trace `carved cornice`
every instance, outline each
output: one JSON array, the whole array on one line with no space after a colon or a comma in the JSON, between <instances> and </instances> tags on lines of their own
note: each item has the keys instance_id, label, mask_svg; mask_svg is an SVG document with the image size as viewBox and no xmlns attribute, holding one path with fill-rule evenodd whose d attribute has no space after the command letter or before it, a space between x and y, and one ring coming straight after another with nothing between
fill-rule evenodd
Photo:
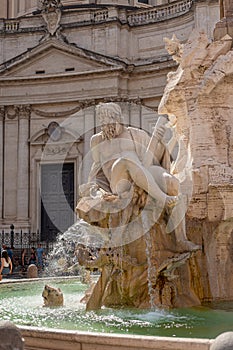
<instances>
[{"instance_id":1,"label":"carved cornice","mask_svg":"<svg viewBox=\"0 0 233 350\"><path fill-rule=\"evenodd\" d=\"M96 99L84 100L79 102L78 106L68 110L56 112L49 112L40 110L32 107L32 111L36 114L43 117L48 118L66 117L78 112L79 111L83 109L95 106L99 103L102 102L106 103L107 102L127 102L137 104L143 104L142 100L138 97L134 98L130 98L127 96L117 96L111 97L112 96L100 99Z\"/></svg>"}]
</instances>

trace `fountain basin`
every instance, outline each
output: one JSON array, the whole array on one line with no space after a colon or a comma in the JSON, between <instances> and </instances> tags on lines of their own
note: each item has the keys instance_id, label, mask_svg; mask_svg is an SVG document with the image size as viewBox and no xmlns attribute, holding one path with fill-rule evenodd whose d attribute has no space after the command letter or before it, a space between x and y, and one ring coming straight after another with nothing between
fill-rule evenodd
<instances>
[{"instance_id":1,"label":"fountain basin","mask_svg":"<svg viewBox=\"0 0 233 350\"><path fill-rule=\"evenodd\" d=\"M174 338L168 337L139 336L135 335L103 334L104 333L72 331L55 330L32 327L23 327L19 326L20 330L25 340L25 350L49 350L47 349L56 350L94 350L147 350L151 349L156 350L185 350L189 349L196 350L209 350L213 340L205 339Z\"/></svg>"},{"instance_id":2,"label":"fountain basin","mask_svg":"<svg viewBox=\"0 0 233 350\"><path fill-rule=\"evenodd\" d=\"M209 349L212 339L221 333L232 329L233 323L233 305L229 303L230 309L226 307L221 309L217 305L215 309L204 307L168 311L158 310L152 310L115 309L103 308L102 310L86 312L85 305L80 302L86 288L77 278L49 279L28 280L19 282L1 282L1 292L0 297L1 301L0 312L1 319L13 321L20 329L25 339L26 349L80 349L84 350L103 349L118 349L122 350L127 349L187 349L188 345L192 349ZM64 307L56 308L42 308L43 300L41 295L45 284L49 284L56 287L60 287L63 292L65 301Z\"/></svg>"}]
</instances>

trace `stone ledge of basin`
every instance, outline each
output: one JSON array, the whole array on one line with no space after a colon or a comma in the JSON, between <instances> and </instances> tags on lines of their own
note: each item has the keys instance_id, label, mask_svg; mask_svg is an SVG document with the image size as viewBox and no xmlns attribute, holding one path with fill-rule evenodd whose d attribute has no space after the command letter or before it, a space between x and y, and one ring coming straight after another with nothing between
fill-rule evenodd
<instances>
[{"instance_id":1,"label":"stone ledge of basin","mask_svg":"<svg viewBox=\"0 0 233 350\"><path fill-rule=\"evenodd\" d=\"M44 282L51 281L57 281L62 280L60 281L67 280L75 279L78 280L82 278L78 275L79 276L58 276L46 277L28 278L24 278L4 279L6 280L2 279L0 282L0 284L9 284L22 283L26 282L29 283L39 281L41 282L46 281ZM91 277L94 279L99 276L95 275Z\"/></svg>"},{"instance_id":2,"label":"stone ledge of basin","mask_svg":"<svg viewBox=\"0 0 233 350\"><path fill-rule=\"evenodd\" d=\"M150 349L157 350L186 350L189 348L193 350L209 350L213 340L208 339L186 338L179 338L150 336L128 335L120 334L104 333L90 332L74 331L55 329L47 329L36 327L30 327L18 326L25 341L25 350L73 350L74 348L77 350L93 350L93 345L95 350L146 350Z\"/></svg>"}]
</instances>

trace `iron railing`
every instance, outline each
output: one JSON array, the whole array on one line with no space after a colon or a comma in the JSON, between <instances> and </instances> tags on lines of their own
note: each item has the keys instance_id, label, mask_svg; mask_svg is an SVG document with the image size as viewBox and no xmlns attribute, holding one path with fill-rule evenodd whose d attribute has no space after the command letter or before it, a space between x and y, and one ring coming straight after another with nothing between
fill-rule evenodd
<instances>
[{"instance_id":1,"label":"iron railing","mask_svg":"<svg viewBox=\"0 0 233 350\"><path fill-rule=\"evenodd\" d=\"M12 223L9 230L4 230L4 229L0 231L0 241L1 247L4 245L11 248L15 249L20 250L24 248L29 249L35 246L35 248L39 242L46 251L48 252L52 250L55 242L50 240L42 241L40 239L41 236L39 231L35 232L31 232L29 229L27 232L23 231L24 230L15 231L14 225Z\"/></svg>"}]
</instances>

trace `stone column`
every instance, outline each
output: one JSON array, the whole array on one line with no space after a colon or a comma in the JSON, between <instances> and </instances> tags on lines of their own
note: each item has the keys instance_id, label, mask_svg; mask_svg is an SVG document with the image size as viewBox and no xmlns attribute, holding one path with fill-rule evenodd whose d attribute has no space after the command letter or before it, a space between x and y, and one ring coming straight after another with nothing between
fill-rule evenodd
<instances>
[{"instance_id":1,"label":"stone column","mask_svg":"<svg viewBox=\"0 0 233 350\"><path fill-rule=\"evenodd\" d=\"M17 184L17 147L18 131L17 108L14 106L7 106L5 111L4 136L4 183L3 187L4 195L4 215L4 223L7 225L14 223L16 218L16 206Z\"/></svg>"},{"instance_id":2,"label":"stone column","mask_svg":"<svg viewBox=\"0 0 233 350\"><path fill-rule=\"evenodd\" d=\"M13 0L12 1L10 5L10 17L12 18L16 18L18 14L19 10L20 2L21 1Z\"/></svg>"},{"instance_id":3,"label":"stone column","mask_svg":"<svg viewBox=\"0 0 233 350\"><path fill-rule=\"evenodd\" d=\"M0 107L0 223L2 222L3 216L3 189L4 183L3 184L4 175L3 177L4 165L4 127L3 125L4 121L5 111L4 107Z\"/></svg>"},{"instance_id":4,"label":"stone column","mask_svg":"<svg viewBox=\"0 0 233 350\"><path fill-rule=\"evenodd\" d=\"M26 0L20 0L19 3L19 11L18 15L23 15L25 12L26 2L25 4Z\"/></svg>"},{"instance_id":5,"label":"stone column","mask_svg":"<svg viewBox=\"0 0 233 350\"><path fill-rule=\"evenodd\" d=\"M29 146L28 142L29 136L29 130L30 106L18 106L18 124L19 122L18 131L18 153L17 176L17 221L26 224L28 223L29 211Z\"/></svg>"},{"instance_id":6,"label":"stone column","mask_svg":"<svg viewBox=\"0 0 233 350\"><path fill-rule=\"evenodd\" d=\"M38 1L36 0L26 0L25 9L26 12L31 12L36 10L37 8L38 10Z\"/></svg>"},{"instance_id":7,"label":"stone column","mask_svg":"<svg viewBox=\"0 0 233 350\"><path fill-rule=\"evenodd\" d=\"M0 18L6 18L7 16L7 0L3 0L1 1L0 12Z\"/></svg>"}]
</instances>

